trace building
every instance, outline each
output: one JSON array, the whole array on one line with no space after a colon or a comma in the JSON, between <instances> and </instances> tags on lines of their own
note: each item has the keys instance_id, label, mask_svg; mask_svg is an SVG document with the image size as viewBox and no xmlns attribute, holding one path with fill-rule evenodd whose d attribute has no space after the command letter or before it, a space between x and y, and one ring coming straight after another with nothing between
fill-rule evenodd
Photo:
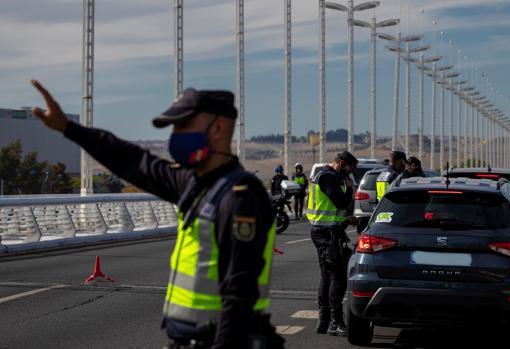
<instances>
[{"instance_id":1,"label":"building","mask_svg":"<svg viewBox=\"0 0 510 349\"><path fill-rule=\"evenodd\" d=\"M53 164L60 162L64 163L68 172L72 174L80 174L80 150L78 146L64 137L62 134L48 128L38 119L31 112L31 108L11 109L0 109L0 148L5 146L14 141L20 139L24 154L34 151L37 152L39 161L47 161ZM73 114L66 114L73 121L79 122L79 115Z\"/></svg>"}]
</instances>

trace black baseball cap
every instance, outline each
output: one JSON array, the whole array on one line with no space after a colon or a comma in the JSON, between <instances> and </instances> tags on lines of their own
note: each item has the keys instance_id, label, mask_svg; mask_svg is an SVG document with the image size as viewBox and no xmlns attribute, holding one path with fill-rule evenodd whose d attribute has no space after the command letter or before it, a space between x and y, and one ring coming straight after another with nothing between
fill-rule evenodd
<instances>
[{"instance_id":1,"label":"black baseball cap","mask_svg":"<svg viewBox=\"0 0 510 349\"><path fill-rule=\"evenodd\" d=\"M393 151L390 153L390 157L392 157L397 160L402 160L406 161L406 154L404 152L400 151Z\"/></svg>"},{"instance_id":2,"label":"black baseball cap","mask_svg":"<svg viewBox=\"0 0 510 349\"><path fill-rule=\"evenodd\" d=\"M358 162L357 158L354 155L347 151L343 151L343 152L337 154L335 158L335 161L343 160L349 164L351 166L353 170L353 174L356 175L357 173L356 171Z\"/></svg>"},{"instance_id":3,"label":"black baseball cap","mask_svg":"<svg viewBox=\"0 0 510 349\"><path fill-rule=\"evenodd\" d=\"M235 119L237 118L237 110L234 105L235 98L232 92L220 90L196 90L192 88L187 88L183 93L169 108L160 115L153 119L153 125L158 128L162 128L175 123L191 118L201 112L209 113Z\"/></svg>"}]
</instances>

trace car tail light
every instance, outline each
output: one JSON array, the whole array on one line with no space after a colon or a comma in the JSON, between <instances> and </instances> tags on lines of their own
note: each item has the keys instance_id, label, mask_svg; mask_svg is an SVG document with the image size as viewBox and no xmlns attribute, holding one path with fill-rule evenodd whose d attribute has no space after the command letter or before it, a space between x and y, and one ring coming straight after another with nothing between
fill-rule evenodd
<instances>
[{"instance_id":1,"label":"car tail light","mask_svg":"<svg viewBox=\"0 0 510 349\"><path fill-rule=\"evenodd\" d=\"M365 297L369 297L371 298L375 293L376 292L366 291L353 291L352 294L355 297L360 297L358 298Z\"/></svg>"},{"instance_id":2,"label":"car tail light","mask_svg":"<svg viewBox=\"0 0 510 349\"><path fill-rule=\"evenodd\" d=\"M510 242L499 242L495 243L492 243L488 245L490 249L501 254L508 256L510 256Z\"/></svg>"},{"instance_id":3,"label":"car tail light","mask_svg":"<svg viewBox=\"0 0 510 349\"><path fill-rule=\"evenodd\" d=\"M500 176L496 174L492 174L478 173L480 174L475 174L475 177L479 178L494 179L499 179L500 177Z\"/></svg>"},{"instance_id":4,"label":"car tail light","mask_svg":"<svg viewBox=\"0 0 510 349\"><path fill-rule=\"evenodd\" d=\"M363 201L364 200L369 200L370 198L369 194L365 192L359 191L357 191L355 195L355 200Z\"/></svg>"},{"instance_id":5,"label":"car tail light","mask_svg":"<svg viewBox=\"0 0 510 349\"><path fill-rule=\"evenodd\" d=\"M388 249L396 245L397 241L395 240L365 234L361 234L358 238L357 247L357 252L362 253L375 253L384 250Z\"/></svg>"}]
</instances>

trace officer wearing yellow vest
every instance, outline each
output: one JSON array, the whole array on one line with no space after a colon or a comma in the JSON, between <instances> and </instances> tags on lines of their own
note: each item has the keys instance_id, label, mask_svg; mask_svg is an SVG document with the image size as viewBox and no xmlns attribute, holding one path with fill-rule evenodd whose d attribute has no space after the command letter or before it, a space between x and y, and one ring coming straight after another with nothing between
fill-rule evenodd
<instances>
[{"instance_id":1,"label":"officer wearing yellow vest","mask_svg":"<svg viewBox=\"0 0 510 349\"><path fill-rule=\"evenodd\" d=\"M406 167L406 153L399 151L394 151L390 153L390 164L385 171L382 172L378 177L376 183L376 188L377 200L380 201L386 192L389 188L391 184L398 176L402 174Z\"/></svg>"},{"instance_id":2,"label":"officer wearing yellow vest","mask_svg":"<svg viewBox=\"0 0 510 349\"><path fill-rule=\"evenodd\" d=\"M294 196L295 220L303 219L303 214L304 202L306 194L306 190L308 186L308 181L306 176L303 172L303 165L300 163L295 163L295 172L292 177L292 180L296 183L300 185L300 191L296 194Z\"/></svg>"},{"instance_id":3,"label":"officer wearing yellow vest","mask_svg":"<svg viewBox=\"0 0 510 349\"><path fill-rule=\"evenodd\" d=\"M33 113L49 127L61 132L82 147L97 160L114 173L137 186L177 205L178 211L178 232L176 244L170 259L170 274L163 315L163 326L170 340L169 348L283 348L283 340L270 324L268 315L263 314L269 304L269 286L272 252L275 236L275 219L267 193L259 180L245 171L230 149L237 111L234 105L234 95L226 91L197 91L189 88L169 109L153 120L154 127L174 126L169 143L169 152L179 165L157 157L136 145L118 138L106 131L85 127L68 120L55 100L37 81L31 81L46 99L47 111L33 108Z\"/></svg>"},{"instance_id":4,"label":"officer wearing yellow vest","mask_svg":"<svg viewBox=\"0 0 510 349\"><path fill-rule=\"evenodd\" d=\"M353 199L353 189L349 174L355 172L358 161L351 153L344 151L336 156L333 162L325 167L315 175L311 182L308 200L308 206L307 217L312 225L311 238L317 250L321 274L321 278L318 293L319 319L315 329L316 333L338 336L344 336L346 332L343 316L342 301L346 290L347 278L347 257L345 245L348 239L344 229L349 224L355 224L357 220L353 217L347 217L346 212L349 205Z\"/></svg>"}]
</instances>

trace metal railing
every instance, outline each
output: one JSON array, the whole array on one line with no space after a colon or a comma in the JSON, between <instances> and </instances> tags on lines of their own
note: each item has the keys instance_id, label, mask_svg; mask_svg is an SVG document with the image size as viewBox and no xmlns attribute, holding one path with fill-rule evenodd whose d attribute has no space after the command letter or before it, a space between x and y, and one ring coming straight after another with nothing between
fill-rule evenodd
<instances>
[{"instance_id":1,"label":"metal railing","mask_svg":"<svg viewBox=\"0 0 510 349\"><path fill-rule=\"evenodd\" d=\"M85 196L76 195L26 196L6 196L0 197L0 252L19 249L24 245L30 245L30 250L39 246L58 246L64 244L71 244L114 239L118 238L165 234L176 232L177 218L173 205L150 194L101 194Z\"/></svg>"}]
</instances>

